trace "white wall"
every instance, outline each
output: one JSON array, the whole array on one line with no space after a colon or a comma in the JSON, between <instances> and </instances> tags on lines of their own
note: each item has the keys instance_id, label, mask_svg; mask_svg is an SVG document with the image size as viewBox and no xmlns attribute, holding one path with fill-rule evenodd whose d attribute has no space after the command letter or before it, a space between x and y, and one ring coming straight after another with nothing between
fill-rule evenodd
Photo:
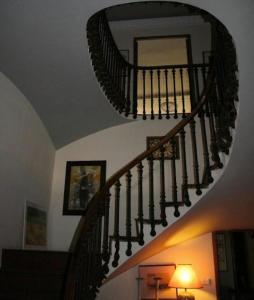
<instances>
[{"instance_id":1,"label":"white wall","mask_svg":"<svg viewBox=\"0 0 254 300\"><path fill-rule=\"evenodd\" d=\"M113 35L119 49L129 50L130 58L130 62L133 63L133 48L134 38L138 37L157 36L161 36L189 34L191 35L191 39L193 59L194 63L202 63L202 51L209 51L211 48L211 35L209 23L205 23L201 17L197 16L191 16L189 17L177 17L165 18L143 19L138 20L116 21L110 21L110 27Z\"/></svg>"},{"instance_id":2,"label":"white wall","mask_svg":"<svg viewBox=\"0 0 254 300\"><path fill-rule=\"evenodd\" d=\"M196 300L216 300L215 274L212 237L211 232L194 239L190 240L168 249L140 263L142 265L164 264L171 263L179 264L188 263L193 265L193 267L204 286L203 289L190 291L195 295ZM99 300L108 300L115 299L128 300L137 299L137 283L136 279L138 276L138 267L136 266L110 281L104 285L103 285L97 298ZM207 282L210 278L210 285L204 285L205 281Z\"/></svg>"},{"instance_id":3,"label":"white wall","mask_svg":"<svg viewBox=\"0 0 254 300\"><path fill-rule=\"evenodd\" d=\"M27 100L15 86L0 72L0 167L0 180L1 184L0 193L0 248L21 248L22 244L23 218L24 205L26 200L33 202L43 207L48 208L50 197L52 176L55 150L50 138L40 119Z\"/></svg>"}]
</instances>

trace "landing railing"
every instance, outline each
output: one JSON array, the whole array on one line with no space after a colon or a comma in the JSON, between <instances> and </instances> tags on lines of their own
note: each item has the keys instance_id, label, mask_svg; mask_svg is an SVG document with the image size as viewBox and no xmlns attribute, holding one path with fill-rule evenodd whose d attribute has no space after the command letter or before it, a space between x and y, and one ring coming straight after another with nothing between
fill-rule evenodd
<instances>
[{"instance_id":1,"label":"landing railing","mask_svg":"<svg viewBox=\"0 0 254 300\"><path fill-rule=\"evenodd\" d=\"M108 99L115 108L126 116L132 115L135 118L141 115L143 119L154 118L162 119L164 117L168 119L172 116L175 118L181 117L185 118L187 114L191 112L191 108L195 106L194 100L196 95L200 95L204 85L204 80L209 67L209 64L189 64L162 66L135 66L127 62L120 53L116 45L109 27L105 11L101 11L91 17L87 25L87 33L90 53L96 76Z\"/></svg>"},{"instance_id":2,"label":"landing railing","mask_svg":"<svg viewBox=\"0 0 254 300\"><path fill-rule=\"evenodd\" d=\"M156 226L167 226L170 209L175 217L179 217L182 206L190 206L193 193L200 195L209 185L213 180L213 170L224 167L221 160L221 152L228 153L232 142L232 136L231 132L234 127L236 116L235 102L237 98L237 86L235 58L233 43L224 26L212 18L213 30L213 46L215 58L208 72L202 71L200 76L196 76L194 68L193 82L202 77L202 93L200 93L201 88L192 90L192 107L190 113L185 113L185 117L154 146L148 149L139 155L108 179L104 187L94 197L89 204L86 216L82 217L79 224L72 242L71 251L73 253L66 279L64 300L89 300L95 299L99 288L109 270L109 263L114 267L118 266L121 251L124 246L126 256L132 255L133 242L142 246L145 242L144 228L149 225L151 236L156 235ZM121 85L117 85L115 91L112 85L111 95L118 95ZM122 111L126 108L119 102L114 102ZM113 80L105 76L104 81Z\"/></svg>"}]
</instances>

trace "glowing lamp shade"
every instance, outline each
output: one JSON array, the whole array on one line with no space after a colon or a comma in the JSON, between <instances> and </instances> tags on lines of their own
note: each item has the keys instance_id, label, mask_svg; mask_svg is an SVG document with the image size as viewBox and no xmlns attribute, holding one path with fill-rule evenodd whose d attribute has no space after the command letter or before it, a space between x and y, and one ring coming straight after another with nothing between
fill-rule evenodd
<instances>
[{"instance_id":1,"label":"glowing lamp shade","mask_svg":"<svg viewBox=\"0 0 254 300\"><path fill-rule=\"evenodd\" d=\"M176 269L169 283L169 287L176 288L176 289L180 288L185 290L183 293L179 294L177 292L177 299L180 300L195 300L195 299L194 295L193 295L186 290L189 289L197 289L202 288L201 282L199 280L190 264L179 264L176 268Z\"/></svg>"},{"instance_id":2,"label":"glowing lamp shade","mask_svg":"<svg viewBox=\"0 0 254 300\"><path fill-rule=\"evenodd\" d=\"M182 265L178 265L169 283L169 286L175 288L193 289L197 289L202 288L202 285L194 271L191 265L183 264Z\"/></svg>"}]
</instances>

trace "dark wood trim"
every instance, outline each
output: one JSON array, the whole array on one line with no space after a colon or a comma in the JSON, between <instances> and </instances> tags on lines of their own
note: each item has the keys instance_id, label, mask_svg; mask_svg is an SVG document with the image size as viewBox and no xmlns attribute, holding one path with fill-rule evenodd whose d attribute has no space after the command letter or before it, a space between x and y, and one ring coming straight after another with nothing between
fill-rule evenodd
<instances>
[{"instance_id":1,"label":"dark wood trim","mask_svg":"<svg viewBox=\"0 0 254 300\"><path fill-rule=\"evenodd\" d=\"M136 37L134 37L133 48L133 62L134 66L139 67L138 62L138 41L141 40L147 40L166 39L185 38L186 38L187 59L187 64L189 65L193 63L192 55L191 40L191 35L189 34L181 34L177 35L170 35L154 36Z\"/></svg>"},{"instance_id":2,"label":"dark wood trim","mask_svg":"<svg viewBox=\"0 0 254 300\"><path fill-rule=\"evenodd\" d=\"M215 274L215 284L216 296L217 300L220 300L219 280L218 262L217 256L218 257L216 242L216 233L218 232L212 232L212 238L213 256L213 262Z\"/></svg>"}]
</instances>

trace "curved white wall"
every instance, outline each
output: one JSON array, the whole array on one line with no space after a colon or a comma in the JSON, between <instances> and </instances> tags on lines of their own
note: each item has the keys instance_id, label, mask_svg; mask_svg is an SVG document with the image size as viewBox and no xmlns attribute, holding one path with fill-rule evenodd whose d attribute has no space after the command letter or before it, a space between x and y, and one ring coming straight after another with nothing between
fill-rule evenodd
<instances>
[{"instance_id":1,"label":"curved white wall","mask_svg":"<svg viewBox=\"0 0 254 300\"><path fill-rule=\"evenodd\" d=\"M49 204L55 149L47 132L38 116L30 104L17 88L0 72L0 167L0 230L0 248L21 248L22 244L23 219L24 205L25 201L28 200L41 206L47 208Z\"/></svg>"}]
</instances>

